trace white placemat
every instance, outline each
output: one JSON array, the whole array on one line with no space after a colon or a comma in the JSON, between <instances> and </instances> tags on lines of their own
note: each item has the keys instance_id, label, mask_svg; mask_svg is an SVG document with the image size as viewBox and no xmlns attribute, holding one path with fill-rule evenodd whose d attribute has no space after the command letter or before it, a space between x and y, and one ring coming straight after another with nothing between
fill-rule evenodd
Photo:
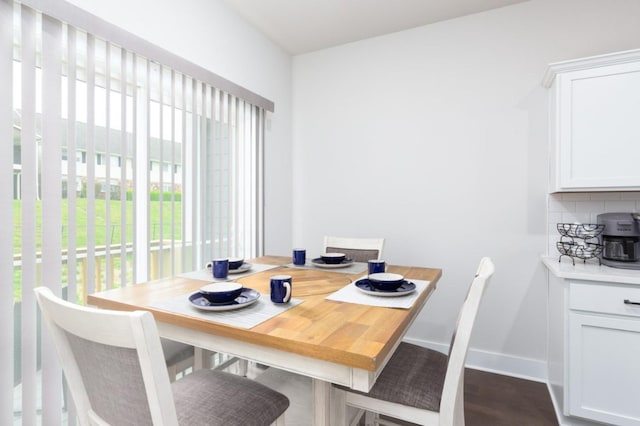
<instances>
[{"instance_id":1,"label":"white placemat","mask_svg":"<svg viewBox=\"0 0 640 426\"><path fill-rule=\"evenodd\" d=\"M232 326L241 328L250 329L261 323L270 319L303 302L301 299L291 299L288 304L275 304L270 301L270 296L262 293L258 301L246 307L230 311L207 311L199 310L190 303L189 298L192 293L182 295L160 302L153 303L149 306L159 309L184 315L221 323Z\"/></svg>"},{"instance_id":2,"label":"white placemat","mask_svg":"<svg viewBox=\"0 0 640 426\"><path fill-rule=\"evenodd\" d=\"M179 274L178 276L182 277L211 282L215 282L234 281L239 278L245 277L256 273L275 268L279 267L279 265L275 265L261 264L252 263L251 269L245 272L236 274L228 274L227 278L223 279L218 279L213 277L211 270L206 268L199 270L191 272Z\"/></svg>"},{"instance_id":3,"label":"white placemat","mask_svg":"<svg viewBox=\"0 0 640 426\"><path fill-rule=\"evenodd\" d=\"M308 269L320 270L328 272L337 272L351 274L359 274L367 271L368 263L354 262L348 266L343 267L339 268L325 268L314 265L311 261L307 261L306 265L294 265L292 262L284 266L291 268Z\"/></svg>"},{"instance_id":4,"label":"white placemat","mask_svg":"<svg viewBox=\"0 0 640 426\"><path fill-rule=\"evenodd\" d=\"M375 296L364 293L355 286L355 281L339 290L326 297L326 300L330 300L381 307L387 307L407 309L411 308L418 297L428 286L429 281L407 279L416 285L416 291L404 296L392 297L387 297ZM358 279L367 278L365 276Z\"/></svg>"}]
</instances>

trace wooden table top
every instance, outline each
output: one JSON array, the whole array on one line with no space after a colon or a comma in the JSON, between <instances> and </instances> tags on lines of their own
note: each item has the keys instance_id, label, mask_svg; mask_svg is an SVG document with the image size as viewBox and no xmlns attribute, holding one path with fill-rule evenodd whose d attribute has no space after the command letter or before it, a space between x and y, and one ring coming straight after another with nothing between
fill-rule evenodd
<instances>
[{"instance_id":1,"label":"wooden table top","mask_svg":"<svg viewBox=\"0 0 640 426\"><path fill-rule=\"evenodd\" d=\"M284 266L292 261L290 257L265 256L248 261L252 263L282 265L276 268L251 275L235 280L269 297L269 277L279 273L293 275L292 297L305 300L304 302L250 329L243 329L194 317L164 311L150 306L154 303L198 290L203 281L180 277L171 277L117 289L112 289L88 296L88 304L102 308L120 310L150 310L157 321L230 338L369 371L377 371L402 337L429 297L441 275L441 269L416 267L388 266L386 271L402 274L407 278L430 281L428 288L420 295L411 309L383 308L325 300L326 296L338 290L363 274L348 274L327 270L288 268Z\"/></svg>"}]
</instances>

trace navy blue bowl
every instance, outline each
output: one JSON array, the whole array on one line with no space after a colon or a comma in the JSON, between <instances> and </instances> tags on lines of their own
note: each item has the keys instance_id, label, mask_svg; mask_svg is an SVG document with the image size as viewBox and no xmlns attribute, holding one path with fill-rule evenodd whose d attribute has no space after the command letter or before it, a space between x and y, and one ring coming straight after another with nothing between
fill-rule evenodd
<instances>
[{"instance_id":1,"label":"navy blue bowl","mask_svg":"<svg viewBox=\"0 0 640 426\"><path fill-rule=\"evenodd\" d=\"M345 259L346 255L342 253L325 253L321 255L321 258L325 264L338 264L342 263Z\"/></svg>"},{"instance_id":2,"label":"navy blue bowl","mask_svg":"<svg viewBox=\"0 0 640 426\"><path fill-rule=\"evenodd\" d=\"M218 283L211 283L200 288L200 292L210 303L227 303L232 301L242 294L243 287L241 284L234 282L220 282Z\"/></svg>"},{"instance_id":3,"label":"navy blue bowl","mask_svg":"<svg viewBox=\"0 0 640 426\"><path fill-rule=\"evenodd\" d=\"M232 270L240 268L244 262L244 259L242 258L229 258L229 269Z\"/></svg>"},{"instance_id":4,"label":"navy blue bowl","mask_svg":"<svg viewBox=\"0 0 640 426\"><path fill-rule=\"evenodd\" d=\"M402 275L390 273L377 273L368 275L368 280L370 284L375 288L384 291L392 291L398 289L402 285L404 281L404 277Z\"/></svg>"}]
</instances>

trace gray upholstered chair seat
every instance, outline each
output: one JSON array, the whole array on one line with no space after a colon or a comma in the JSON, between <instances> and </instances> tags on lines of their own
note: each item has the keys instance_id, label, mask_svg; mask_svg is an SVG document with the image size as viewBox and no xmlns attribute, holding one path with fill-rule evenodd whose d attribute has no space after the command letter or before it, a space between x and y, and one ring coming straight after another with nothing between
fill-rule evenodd
<instances>
[{"instance_id":1,"label":"gray upholstered chair seat","mask_svg":"<svg viewBox=\"0 0 640 426\"><path fill-rule=\"evenodd\" d=\"M439 412L441 398L447 366L447 355L436 351L404 342L402 342L398 347L369 393L365 393L337 386L351 392L370 396L377 399L401 404L407 406Z\"/></svg>"},{"instance_id":2,"label":"gray upholstered chair seat","mask_svg":"<svg viewBox=\"0 0 640 426\"><path fill-rule=\"evenodd\" d=\"M179 425L196 426L202 425L213 426L260 426L272 424L289 406L289 400L283 395L249 379L228 373L210 370L199 370L173 383L172 388ZM237 409L244 406L243 410Z\"/></svg>"}]
</instances>

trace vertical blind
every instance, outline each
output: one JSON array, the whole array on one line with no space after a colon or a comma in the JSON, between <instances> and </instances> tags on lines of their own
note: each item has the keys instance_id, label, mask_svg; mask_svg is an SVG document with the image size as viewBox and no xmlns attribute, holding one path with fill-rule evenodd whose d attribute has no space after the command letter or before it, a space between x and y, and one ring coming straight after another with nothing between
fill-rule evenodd
<instances>
[{"instance_id":1,"label":"vertical blind","mask_svg":"<svg viewBox=\"0 0 640 426\"><path fill-rule=\"evenodd\" d=\"M41 329L33 288L47 285L57 294L76 303L84 303L88 293L199 269L213 257L230 256L252 257L263 253L262 172L265 113L273 104L217 76L114 27L66 3L54 2L0 0L0 136L6 141L0 145L0 202L6 223L0 229L0 275L14 278L0 287L2 346L13 349L0 351L1 380L0 425L19 420L24 424L76 423L71 402L64 394L62 375L51 343Z\"/></svg>"}]
</instances>

